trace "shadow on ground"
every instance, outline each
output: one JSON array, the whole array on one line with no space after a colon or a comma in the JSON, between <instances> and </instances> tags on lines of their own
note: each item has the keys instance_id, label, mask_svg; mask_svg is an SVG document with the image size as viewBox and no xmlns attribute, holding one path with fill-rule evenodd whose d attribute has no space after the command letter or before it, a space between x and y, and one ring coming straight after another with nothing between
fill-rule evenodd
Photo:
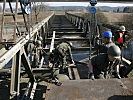
<instances>
[{"instance_id":1,"label":"shadow on ground","mask_svg":"<svg viewBox=\"0 0 133 100\"><path fill-rule=\"evenodd\" d=\"M0 83L0 100L9 100L10 92L9 94L10 88L10 81L8 80L1 80Z\"/></svg>"},{"instance_id":2,"label":"shadow on ground","mask_svg":"<svg viewBox=\"0 0 133 100\"><path fill-rule=\"evenodd\" d=\"M133 95L127 96L118 95L114 95L114 96L109 97L108 100L133 100Z\"/></svg>"}]
</instances>

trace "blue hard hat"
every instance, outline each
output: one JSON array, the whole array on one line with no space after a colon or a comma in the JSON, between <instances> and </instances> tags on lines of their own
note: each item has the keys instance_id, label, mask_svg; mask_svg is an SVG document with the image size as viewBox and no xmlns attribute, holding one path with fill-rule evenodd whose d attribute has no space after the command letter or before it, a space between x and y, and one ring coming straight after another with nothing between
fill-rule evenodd
<instances>
[{"instance_id":1,"label":"blue hard hat","mask_svg":"<svg viewBox=\"0 0 133 100\"><path fill-rule=\"evenodd\" d=\"M112 38L112 32L110 31L106 31L104 32L103 33L103 37L108 38Z\"/></svg>"}]
</instances>

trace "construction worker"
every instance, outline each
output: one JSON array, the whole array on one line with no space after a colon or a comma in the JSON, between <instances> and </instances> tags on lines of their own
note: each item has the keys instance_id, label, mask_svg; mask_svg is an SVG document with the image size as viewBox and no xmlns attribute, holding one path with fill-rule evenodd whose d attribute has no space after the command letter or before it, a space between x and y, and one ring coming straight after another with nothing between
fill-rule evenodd
<instances>
[{"instance_id":1,"label":"construction worker","mask_svg":"<svg viewBox=\"0 0 133 100\"><path fill-rule=\"evenodd\" d=\"M102 39L103 43L102 45L95 44L97 45L95 46L98 51L96 52L103 53L107 53L108 48L111 46L115 45L112 41L112 32L110 31L104 31L102 35Z\"/></svg>"},{"instance_id":2,"label":"construction worker","mask_svg":"<svg viewBox=\"0 0 133 100\"><path fill-rule=\"evenodd\" d=\"M30 57L30 62L32 63L32 67L39 67L40 63L41 60L43 56L46 56L46 52L43 50L42 43L42 37L37 37L39 38L35 41L31 41L33 42L29 43L27 48L28 54L29 59Z\"/></svg>"},{"instance_id":3,"label":"construction worker","mask_svg":"<svg viewBox=\"0 0 133 100\"><path fill-rule=\"evenodd\" d=\"M106 53L104 54L100 54L96 56L92 57L88 64L89 71L88 72L88 77L89 79L102 78L107 78L108 75L113 73L110 72L113 70L115 70L115 77L119 78L119 79L121 78L119 74L119 65L120 61L119 58L120 60L121 51L119 47L115 45L110 47L109 48L107 52L107 55Z\"/></svg>"},{"instance_id":4,"label":"construction worker","mask_svg":"<svg viewBox=\"0 0 133 100\"><path fill-rule=\"evenodd\" d=\"M116 44L117 45L121 48L125 42L125 37L126 35L130 36L130 34L126 31L125 26L120 26L119 30L115 32L117 33L114 33L114 40Z\"/></svg>"},{"instance_id":5,"label":"construction worker","mask_svg":"<svg viewBox=\"0 0 133 100\"><path fill-rule=\"evenodd\" d=\"M67 65L69 61L70 64L75 64L73 60L73 59L71 51L71 47L70 43L69 43L64 39L63 41L59 42L57 46L53 51L53 53L52 51L53 55L52 53L49 59L51 63L52 60L52 62L57 64L57 67L59 64L61 68L62 66L63 70L66 66L66 63Z\"/></svg>"}]
</instances>

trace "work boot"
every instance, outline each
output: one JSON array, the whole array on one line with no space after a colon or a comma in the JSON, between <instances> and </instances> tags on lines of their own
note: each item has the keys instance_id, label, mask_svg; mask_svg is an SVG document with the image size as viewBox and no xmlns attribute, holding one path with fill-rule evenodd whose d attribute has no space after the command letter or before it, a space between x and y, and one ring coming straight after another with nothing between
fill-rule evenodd
<instances>
[{"instance_id":1,"label":"work boot","mask_svg":"<svg viewBox=\"0 0 133 100\"><path fill-rule=\"evenodd\" d=\"M88 79L90 79L94 80L95 78L94 79L94 74L92 73L88 73Z\"/></svg>"}]
</instances>

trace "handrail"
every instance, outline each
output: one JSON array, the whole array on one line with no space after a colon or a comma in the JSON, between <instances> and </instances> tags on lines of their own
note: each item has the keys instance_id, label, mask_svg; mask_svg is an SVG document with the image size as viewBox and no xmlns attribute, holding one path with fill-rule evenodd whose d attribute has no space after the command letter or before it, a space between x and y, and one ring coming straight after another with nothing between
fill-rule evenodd
<instances>
[{"instance_id":1,"label":"handrail","mask_svg":"<svg viewBox=\"0 0 133 100\"><path fill-rule=\"evenodd\" d=\"M66 12L66 14L76 17L80 18L84 20L84 17L76 15Z\"/></svg>"},{"instance_id":2,"label":"handrail","mask_svg":"<svg viewBox=\"0 0 133 100\"><path fill-rule=\"evenodd\" d=\"M75 26L83 32L82 36L86 37L89 32L90 34L90 21L85 18L81 16L76 15L68 13L69 12L65 12L65 15L70 22L73 23L74 27Z\"/></svg>"},{"instance_id":3,"label":"handrail","mask_svg":"<svg viewBox=\"0 0 133 100\"><path fill-rule=\"evenodd\" d=\"M119 27L121 27L117 25L113 25L101 22L97 22L97 26L100 26L105 27L112 30L119 30ZM72 19L76 21L76 18L81 18L79 19L85 20L85 18L81 16L76 15L68 13L67 11L66 14L67 15L73 17L75 17L75 19ZM88 21L87 19L85 23L90 23L89 19ZM70 20L69 17L68 19ZM74 22L73 20L72 22Z\"/></svg>"},{"instance_id":4,"label":"handrail","mask_svg":"<svg viewBox=\"0 0 133 100\"><path fill-rule=\"evenodd\" d=\"M53 12L52 14L42 21L33 27L33 31L32 28L30 33L31 34L29 34L21 39L18 43L7 52L0 58L0 69L1 69L14 57L12 56L16 56L15 55L28 41L34 36L37 31L38 33L39 28L40 30L42 26L45 25L54 14Z\"/></svg>"}]
</instances>

